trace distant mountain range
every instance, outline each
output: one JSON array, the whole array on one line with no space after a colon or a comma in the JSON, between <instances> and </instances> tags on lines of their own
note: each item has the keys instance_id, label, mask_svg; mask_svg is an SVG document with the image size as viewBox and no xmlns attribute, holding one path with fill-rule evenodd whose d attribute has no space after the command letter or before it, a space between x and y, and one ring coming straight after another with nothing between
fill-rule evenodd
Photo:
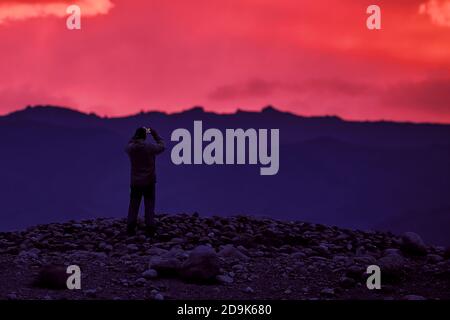
<instances>
[{"instance_id":1,"label":"distant mountain range","mask_svg":"<svg viewBox=\"0 0 450 320\"><path fill-rule=\"evenodd\" d=\"M138 126L146 125L155 127L167 143L168 149L158 160L157 212L171 213L198 212L204 215L226 215L243 214L268 216L279 219L294 219L352 228L391 230L395 232L414 231L422 235L427 242L450 245L450 125L400 123L388 122L349 122L336 117L302 117L267 107L261 112L238 111L233 114L218 114L207 112L199 107L175 114L151 112L120 118L104 118L59 107L37 106L24 109L0 118L0 231L13 230L36 224L94 217L119 217L127 214L129 186L129 162L124 150L125 145ZM280 172L274 176L259 176L259 166L241 165L225 166L190 165L175 166L170 159L170 151L175 143L170 141L170 133L177 128L192 130L194 120L202 120L204 128L256 128L280 128Z\"/></svg>"}]
</instances>

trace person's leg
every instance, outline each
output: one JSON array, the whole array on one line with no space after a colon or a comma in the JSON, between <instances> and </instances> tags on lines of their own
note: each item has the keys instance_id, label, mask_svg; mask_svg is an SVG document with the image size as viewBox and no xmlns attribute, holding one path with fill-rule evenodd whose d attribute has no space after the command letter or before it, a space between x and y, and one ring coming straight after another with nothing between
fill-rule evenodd
<instances>
[{"instance_id":1,"label":"person's leg","mask_svg":"<svg viewBox=\"0 0 450 320\"><path fill-rule=\"evenodd\" d=\"M142 190L138 187L133 187L132 185L130 192L130 199L128 215L127 222L127 231L129 235L135 234L136 230L138 216L139 210L142 194Z\"/></svg>"},{"instance_id":2,"label":"person's leg","mask_svg":"<svg viewBox=\"0 0 450 320\"><path fill-rule=\"evenodd\" d=\"M144 193L145 215L145 221L147 232L148 234L152 236L154 234L155 230L155 224L154 219L155 211L154 213L155 205L155 183L154 183L149 186L145 188Z\"/></svg>"}]
</instances>

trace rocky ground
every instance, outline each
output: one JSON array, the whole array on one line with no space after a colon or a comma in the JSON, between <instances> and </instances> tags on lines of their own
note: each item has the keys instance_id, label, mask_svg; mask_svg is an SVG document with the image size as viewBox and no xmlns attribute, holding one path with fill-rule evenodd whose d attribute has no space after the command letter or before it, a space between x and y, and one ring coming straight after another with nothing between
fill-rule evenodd
<instances>
[{"instance_id":1,"label":"rocky ground","mask_svg":"<svg viewBox=\"0 0 450 320\"><path fill-rule=\"evenodd\" d=\"M227 217L203 217L184 215L157 215L158 231L154 238L147 238L142 231L131 237L125 235L125 219L101 219L34 226L22 232L0 233L0 299L266 299L450 299L450 251L442 247L426 246L417 234L410 233L400 236L382 232L364 232L301 222L287 222L245 216ZM381 269L382 290L368 290L366 284L366 267L377 264ZM81 290L68 290L65 286L67 275L65 271L68 265L78 265L81 269Z\"/></svg>"}]
</instances>

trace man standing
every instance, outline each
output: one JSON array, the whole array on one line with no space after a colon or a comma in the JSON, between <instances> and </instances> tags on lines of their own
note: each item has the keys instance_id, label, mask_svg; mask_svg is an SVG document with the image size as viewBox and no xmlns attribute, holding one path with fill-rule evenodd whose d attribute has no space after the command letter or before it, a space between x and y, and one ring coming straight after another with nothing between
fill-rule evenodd
<instances>
[{"instance_id":1,"label":"man standing","mask_svg":"<svg viewBox=\"0 0 450 320\"><path fill-rule=\"evenodd\" d=\"M134 135L128 144L125 150L130 159L131 167L131 183L130 200L127 223L127 231L128 235L134 235L136 232L137 221L141 198L144 197L145 211L145 216L146 232L148 236L153 236L155 232L154 214L155 202L155 185L156 181L155 164L155 157L164 151L165 147L162 139L154 129L142 127L137 129ZM146 142L147 134L151 134L156 143Z\"/></svg>"}]
</instances>

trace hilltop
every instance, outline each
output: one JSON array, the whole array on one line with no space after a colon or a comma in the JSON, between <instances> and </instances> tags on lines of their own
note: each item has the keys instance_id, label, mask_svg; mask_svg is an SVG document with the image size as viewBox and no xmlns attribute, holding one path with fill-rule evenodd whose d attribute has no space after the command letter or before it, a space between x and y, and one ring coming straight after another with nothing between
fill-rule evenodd
<instances>
[{"instance_id":1,"label":"hilltop","mask_svg":"<svg viewBox=\"0 0 450 320\"><path fill-rule=\"evenodd\" d=\"M75 221L33 226L23 231L0 233L0 299L450 299L450 251L442 247L425 245L418 235L411 233L400 236L385 232L352 230L296 221L284 221L246 216L222 217L202 217L197 214L157 215L158 232L155 238L146 238L142 231L131 237L125 235L125 219L100 219ZM48 288L57 285L63 267L74 264L79 265L82 272L82 290L53 290ZM382 289L369 291L366 286L366 267L374 264L380 266L382 271Z\"/></svg>"}]
</instances>

